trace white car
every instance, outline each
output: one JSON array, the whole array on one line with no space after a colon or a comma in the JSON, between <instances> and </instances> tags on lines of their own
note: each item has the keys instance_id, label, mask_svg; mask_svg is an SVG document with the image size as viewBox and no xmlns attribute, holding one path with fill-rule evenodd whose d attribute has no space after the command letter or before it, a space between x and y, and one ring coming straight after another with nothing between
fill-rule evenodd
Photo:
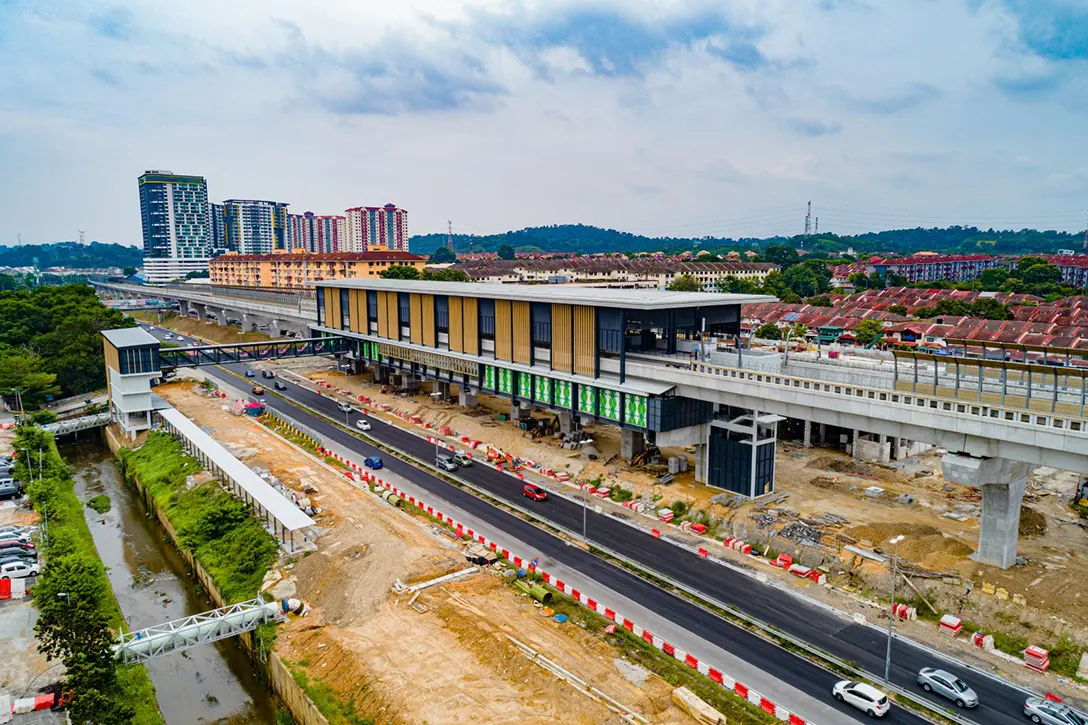
<instances>
[{"instance_id":1,"label":"white car","mask_svg":"<svg viewBox=\"0 0 1088 725\"><path fill-rule=\"evenodd\" d=\"M364 419L357 420L356 427L363 431L371 431L371 425L368 420Z\"/></svg>"},{"instance_id":2,"label":"white car","mask_svg":"<svg viewBox=\"0 0 1088 725\"><path fill-rule=\"evenodd\" d=\"M886 694L868 684L844 680L837 683L832 689L832 693L837 700L848 703L865 712L871 717L882 717L887 714L890 709L890 703Z\"/></svg>"},{"instance_id":3,"label":"white car","mask_svg":"<svg viewBox=\"0 0 1088 725\"><path fill-rule=\"evenodd\" d=\"M173 335L168 333L164 335L164 339L169 340L173 339Z\"/></svg>"},{"instance_id":4,"label":"white car","mask_svg":"<svg viewBox=\"0 0 1088 725\"><path fill-rule=\"evenodd\" d=\"M31 564L20 562L9 562L0 565L0 579L15 579L36 576L40 573L40 567L36 564Z\"/></svg>"}]
</instances>

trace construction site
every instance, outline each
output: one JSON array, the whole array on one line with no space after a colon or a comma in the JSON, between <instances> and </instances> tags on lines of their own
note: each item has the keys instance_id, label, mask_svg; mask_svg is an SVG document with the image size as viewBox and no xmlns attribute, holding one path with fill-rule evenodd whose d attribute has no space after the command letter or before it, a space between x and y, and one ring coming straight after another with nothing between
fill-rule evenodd
<instances>
[{"instance_id":1,"label":"construction site","mask_svg":"<svg viewBox=\"0 0 1088 725\"><path fill-rule=\"evenodd\" d=\"M921 621L907 625L913 637L947 648L934 623L951 612L972 628L994 634L998 647L1015 657L1030 643L1050 645L1055 670L1073 682L1088 682L1088 675L1080 660L1088 618L1082 605L1088 592L1088 580L1069 575L1088 554L1088 521L1077 512L1078 475L1041 467L1032 474L1020 521L1020 559L1007 571L972 561L979 533L980 491L942 479L939 448L885 466L853 459L845 448L805 448L799 443L779 442L775 494L749 500L694 482L693 448L652 448L629 462L620 455L620 429L588 422L575 439L559 434L556 414L537 408L518 421L509 420L509 401L479 393L476 407L467 409L432 392L430 384L408 391L369 383L364 376L347 376L324 360L275 364L281 372L364 399L395 421L427 426L486 443L487 448L505 453L504 464L552 473L569 486L606 492L601 504L620 517L646 521L633 513L650 514L670 508L672 523L701 539L740 539L771 558L785 552L796 563L826 574L824 586L779 572L783 581L806 590L807 595L844 609L887 605L892 580L887 542L900 534L905 537L898 550L898 601L910 603ZM1030 683L1021 663L992 658L968 648L956 654Z\"/></svg>"},{"instance_id":2,"label":"construction site","mask_svg":"<svg viewBox=\"0 0 1088 725\"><path fill-rule=\"evenodd\" d=\"M674 686L629 660L592 627L536 601L509 583L514 570L500 565L473 568L465 559L492 552L472 552L431 518L410 508L394 508L318 458L278 436L256 420L233 415L223 400L195 382L179 382L156 388L168 402L195 420L249 467L266 473L293 491L315 515L321 534L319 551L292 558L269 573L263 588L277 598L301 597L309 607L307 614L282 627L275 648L313 700L335 698L341 711L384 724L462 722L501 723L608 722L683 723L692 721L674 702Z\"/></svg>"}]
</instances>

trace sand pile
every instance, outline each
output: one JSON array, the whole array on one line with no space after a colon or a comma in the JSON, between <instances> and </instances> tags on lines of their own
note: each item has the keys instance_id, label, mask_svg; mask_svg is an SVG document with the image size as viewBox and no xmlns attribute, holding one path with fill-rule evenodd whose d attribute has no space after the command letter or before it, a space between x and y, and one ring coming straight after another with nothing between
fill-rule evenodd
<instances>
[{"instance_id":1,"label":"sand pile","mask_svg":"<svg viewBox=\"0 0 1088 725\"><path fill-rule=\"evenodd\" d=\"M947 571L955 568L975 550L966 543L944 535L935 527L923 524L887 523L876 523L850 528L845 533L861 542L870 542L873 547L886 551L890 551L889 540L900 535L906 537L899 545L898 552L901 559L938 571Z\"/></svg>"}]
</instances>

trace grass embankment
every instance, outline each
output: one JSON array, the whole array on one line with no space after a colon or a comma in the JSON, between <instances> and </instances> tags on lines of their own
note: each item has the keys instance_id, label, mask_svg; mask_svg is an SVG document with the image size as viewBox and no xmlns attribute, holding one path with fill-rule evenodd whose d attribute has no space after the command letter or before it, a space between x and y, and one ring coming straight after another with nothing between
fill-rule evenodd
<instances>
[{"instance_id":1,"label":"grass embankment","mask_svg":"<svg viewBox=\"0 0 1088 725\"><path fill-rule=\"evenodd\" d=\"M261 342L273 339L267 333L257 332L244 332L234 325L228 325L222 326L214 321L205 322L194 318L171 313L164 316L161 323L155 313L145 312L131 312L130 315L135 319L161 327L208 340L218 344L228 344L246 342Z\"/></svg>"},{"instance_id":2,"label":"grass embankment","mask_svg":"<svg viewBox=\"0 0 1088 725\"><path fill-rule=\"evenodd\" d=\"M31 484L26 466L18 459L14 470L16 478L25 485L32 504L39 512L48 510L49 544L42 547L46 566L32 591L40 614L38 627L39 647L51 641L56 648L51 655L64 659L72 655L72 644L76 650L83 650L82 640L94 631L87 622L100 621L115 633L126 630L126 625L84 515L83 504L76 494L72 470L59 455L52 435L34 427L19 428L14 447L43 451L44 461L34 461L35 479ZM108 700L115 698L133 713L130 722L134 725L160 725L164 722L157 705L154 688L143 665L124 665L113 663L107 656L96 664L106 672L112 666L115 680L112 684L108 674L86 676L82 679L69 676L65 688L75 693L74 713L89 705L78 703L83 694L92 703L103 696ZM91 653L76 651L75 656L84 665ZM62 601L56 596L61 590L67 595Z\"/></svg>"},{"instance_id":3,"label":"grass embankment","mask_svg":"<svg viewBox=\"0 0 1088 725\"><path fill-rule=\"evenodd\" d=\"M255 598L264 576L278 555L278 543L249 512L245 505L211 480L187 490L186 478L203 470L198 461L184 453L181 444L165 433L155 431L140 448L122 452L123 471L128 480L138 479L174 527L184 548L190 551L208 572L228 604Z\"/></svg>"}]
</instances>

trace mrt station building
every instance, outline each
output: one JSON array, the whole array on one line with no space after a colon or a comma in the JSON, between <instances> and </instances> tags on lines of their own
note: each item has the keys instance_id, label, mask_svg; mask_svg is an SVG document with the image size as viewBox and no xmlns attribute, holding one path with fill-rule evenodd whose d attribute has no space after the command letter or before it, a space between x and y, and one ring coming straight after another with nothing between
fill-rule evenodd
<instances>
[{"instance_id":1,"label":"mrt station building","mask_svg":"<svg viewBox=\"0 0 1088 725\"><path fill-rule=\"evenodd\" d=\"M531 406L555 411L565 433L587 420L619 427L622 432L621 454L630 460L640 454L648 443L660 446L695 446L695 480L751 497L773 491L776 423L767 416L675 394L675 385L627 374L629 360L683 367L712 348L710 340L738 340L742 305L774 300L765 296L583 287L571 285L514 285L369 279L317 281L317 331L344 337L349 341L347 357L357 368L373 368L378 382L390 379L405 387L432 380L439 394L449 396L456 386L462 405L474 405L478 391L509 399L515 421Z\"/></svg>"}]
</instances>

